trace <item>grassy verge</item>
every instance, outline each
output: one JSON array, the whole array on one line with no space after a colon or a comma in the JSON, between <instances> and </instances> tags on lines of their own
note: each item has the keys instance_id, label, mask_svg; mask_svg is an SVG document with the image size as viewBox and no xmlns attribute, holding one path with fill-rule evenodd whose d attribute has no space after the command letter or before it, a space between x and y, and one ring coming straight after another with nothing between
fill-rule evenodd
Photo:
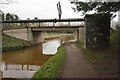
<instances>
[{"instance_id":1,"label":"grassy verge","mask_svg":"<svg viewBox=\"0 0 120 80\"><path fill-rule=\"evenodd\" d=\"M110 47L108 49L104 50L96 51L85 49L83 48L83 44L79 45L78 46L78 47L83 49L84 54L83 54L88 63L92 64L94 68L98 74L100 76L104 76L108 74L113 74L117 73L118 69L117 71L118 61L117 63L118 59L118 31L113 31L111 34L110 43Z\"/></svg>"},{"instance_id":2,"label":"grassy verge","mask_svg":"<svg viewBox=\"0 0 120 80\"><path fill-rule=\"evenodd\" d=\"M45 63L42 67L43 68L39 68L41 69L37 71L34 75L32 79L35 80L37 79L35 78L59 78L61 72L61 68L62 69L65 62L66 57L65 50L63 46L62 46L58 48L58 52Z\"/></svg>"},{"instance_id":3,"label":"grassy verge","mask_svg":"<svg viewBox=\"0 0 120 80\"><path fill-rule=\"evenodd\" d=\"M4 34L2 36L2 50L3 52L15 50L19 49L30 46L30 43L26 41L12 37Z\"/></svg>"}]
</instances>

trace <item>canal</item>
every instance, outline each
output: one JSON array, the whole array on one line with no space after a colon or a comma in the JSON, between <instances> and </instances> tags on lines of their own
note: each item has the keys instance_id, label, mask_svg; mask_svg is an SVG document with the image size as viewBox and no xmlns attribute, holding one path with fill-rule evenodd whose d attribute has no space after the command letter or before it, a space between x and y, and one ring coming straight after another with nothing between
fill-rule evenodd
<instances>
[{"instance_id":1,"label":"canal","mask_svg":"<svg viewBox=\"0 0 120 80\"><path fill-rule=\"evenodd\" d=\"M40 69L40 68L50 57L54 56L54 55L57 51L57 49L61 44L62 43L69 41L74 39L74 36L72 35L64 35L64 37L63 35L61 39L61 37L59 38L58 38L47 40L43 43L30 47L20 50L5 52L2 54L2 59L3 65L2 69L3 73L3 78L31 78L36 71Z\"/></svg>"}]
</instances>

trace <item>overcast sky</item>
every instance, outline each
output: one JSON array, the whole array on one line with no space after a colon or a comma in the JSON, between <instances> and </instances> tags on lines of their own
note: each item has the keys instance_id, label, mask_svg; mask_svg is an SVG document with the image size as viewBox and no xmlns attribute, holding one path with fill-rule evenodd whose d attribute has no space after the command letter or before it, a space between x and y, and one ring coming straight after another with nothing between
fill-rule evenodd
<instances>
[{"instance_id":1,"label":"overcast sky","mask_svg":"<svg viewBox=\"0 0 120 80\"><path fill-rule=\"evenodd\" d=\"M54 18L58 18L58 16L57 5L55 5L59 2L57 1L60 1L62 9L62 18L78 18L82 17L80 15L80 13L74 12L71 7L72 6L69 1L70 0L17 0L17 2L11 4L5 5L0 5L0 9L5 13L7 13L7 12L16 14L22 19L30 18L33 19L34 17L38 17L40 19L48 18L52 19Z\"/></svg>"},{"instance_id":2,"label":"overcast sky","mask_svg":"<svg viewBox=\"0 0 120 80\"><path fill-rule=\"evenodd\" d=\"M79 14L81 13L74 12L71 7L72 5L69 0L11 0L15 2L10 4L4 5L0 5L0 10L1 10L5 13L9 13L7 12L11 13L16 14L21 18L19 19L25 19L29 18L33 19L34 17L38 17L40 19L51 19L58 18L58 14L57 5L58 1L60 1L62 9L62 18L79 18L83 17ZM118 21L118 15L114 20ZM85 1L83 0L78 0L81 1Z\"/></svg>"}]
</instances>

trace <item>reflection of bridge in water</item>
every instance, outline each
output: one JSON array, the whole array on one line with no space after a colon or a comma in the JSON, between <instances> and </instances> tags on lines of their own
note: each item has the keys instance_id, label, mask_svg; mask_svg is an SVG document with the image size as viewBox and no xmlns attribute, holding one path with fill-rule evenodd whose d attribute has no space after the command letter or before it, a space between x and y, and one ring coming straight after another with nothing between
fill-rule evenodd
<instances>
[{"instance_id":1,"label":"reflection of bridge in water","mask_svg":"<svg viewBox=\"0 0 120 80\"><path fill-rule=\"evenodd\" d=\"M28 41L29 41L34 44L42 42L41 41L41 32L45 32L43 31L48 32L52 31L55 32L53 31L60 32L74 32L77 36L77 41L79 41L81 39L83 42L83 27L84 27L83 23L84 19L80 18L74 18L76 19L72 18L74 19L44 19L30 20L26 20L10 21L5 21L1 22L3 23L3 30L5 26L6 27L11 27L11 30L13 26L17 26L21 27L25 26L23 27L27 28L27 35Z\"/></svg>"},{"instance_id":2,"label":"reflection of bridge in water","mask_svg":"<svg viewBox=\"0 0 120 80\"><path fill-rule=\"evenodd\" d=\"M18 64L10 64L4 63L3 67L5 71L6 70L23 70L36 71L40 69L40 66L34 65L29 65L25 64L27 65L20 64L16 65Z\"/></svg>"}]
</instances>

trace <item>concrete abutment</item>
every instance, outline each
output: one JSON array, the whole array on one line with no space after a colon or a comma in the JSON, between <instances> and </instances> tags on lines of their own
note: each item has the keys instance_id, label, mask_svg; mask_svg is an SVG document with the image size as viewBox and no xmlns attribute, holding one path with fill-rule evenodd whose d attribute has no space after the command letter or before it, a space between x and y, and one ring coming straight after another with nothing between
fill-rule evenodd
<instances>
[{"instance_id":1,"label":"concrete abutment","mask_svg":"<svg viewBox=\"0 0 120 80\"><path fill-rule=\"evenodd\" d=\"M28 41L32 43L33 44L37 44L43 42L43 40L41 38L41 31L33 31L32 28L27 28L27 37Z\"/></svg>"}]
</instances>

